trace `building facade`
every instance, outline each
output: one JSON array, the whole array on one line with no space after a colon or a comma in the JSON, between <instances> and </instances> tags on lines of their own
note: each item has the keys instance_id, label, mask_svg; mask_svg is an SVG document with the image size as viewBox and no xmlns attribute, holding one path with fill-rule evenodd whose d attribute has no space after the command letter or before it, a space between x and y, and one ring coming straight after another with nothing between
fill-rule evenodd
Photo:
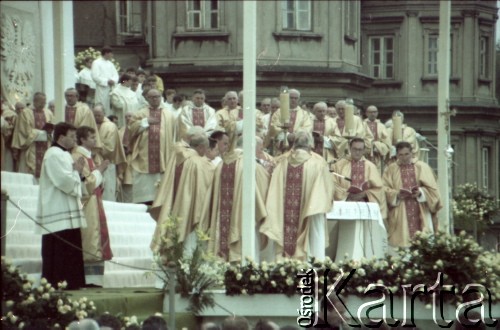
<instances>
[{"instance_id":1,"label":"building facade","mask_svg":"<svg viewBox=\"0 0 500 330\"><path fill-rule=\"evenodd\" d=\"M312 103L319 101L333 102L345 98L352 98L361 109L373 103L378 106L382 120L388 120L393 110L399 109L405 113L405 121L428 139L421 146L429 148L429 164L437 168L437 151L433 148L437 143L437 57L439 18L439 1L330 1L284 0L257 2L257 99L277 96L282 85L300 89L302 100ZM149 66L163 78L166 86L188 95L197 88L207 89L209 102L217 109L225 91L242 89L243 37L243 1L187 0L183 1L133 1L93 2L79 1L74 3L75 49L109 44L117 49L117 58L127 66ZM451 178L453 186L473 181L498 197L500 190L500 108L495 97L495 27L498 17L497 1L453 1L451 6L450 93L450 106L457 114L450 118L451 144L454 150Z\"/></svg>"}]
</instances>

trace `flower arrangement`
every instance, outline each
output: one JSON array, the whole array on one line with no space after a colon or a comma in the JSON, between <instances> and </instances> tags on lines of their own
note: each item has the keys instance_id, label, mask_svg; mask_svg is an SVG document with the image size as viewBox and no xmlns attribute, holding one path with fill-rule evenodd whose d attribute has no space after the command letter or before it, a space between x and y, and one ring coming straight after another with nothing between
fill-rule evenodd
<instances>
[{"instance_id":1,"label":"flower arrangement","mask_svg":"<svg viewBox=\"0 0 500 330\"><path fill-rule=\"evenodd\" d=\"M491 223L493 215L499 211L500 201L491 196L485 191L479 188L476 183L475 184L467 183L466 184L457 186L457 192L453 199L453 214L455 227L461 229L468 231L484 231L487 225Z\"/></svg>"},{"instance_id":2,"label":"flower arrangement","mask_svg":"<svg viewBox=\"0 0 500 330\"><path fill-rule=\"evenodd\" d=\"M366 289L370 284L382 284L396 296L403 296L402 285L409 284L415 285L424 284L429 287L436 283L439 271L444 275L444 284L455 285L456 291L455 302L461 302L463 297L459 294L467 284L472 283L481 284L492 292L492 301L500 301L500 283L496 275L500 273L500 264L497 257L491 253L485 251L471 238L463 231L456 237L441 232L436 235L426 234L418 232L410 247L399 249L396 255L388 255L381 259L374 258L357 261L346 259L340 262L335 263L327 257L324 262L319 262L313 259L307 262L289 259L276 263L265 263L257 264L249 260L246 266L229 266L226 271L224 283L227 295L277 293L289 295L298 294L299 281L297 277L298 270L314 268L318 275L318 285L319 295L322 295L324 281L332 285L342 271L345 279L353 269L356 269L343 292L347 294L359 295L363 296ZM429 302L431 295L418 295L423 300ZM329 271L325 279L326 268ZM445 296L449 300L454 300L449 296Z\"/></svg>"},{"instance_id":3,"label":"flower arrangement","mask_svg":"<svg viewBox=\"0 0 500 330\"><path fill-rule=\"evenodd\" d=\"M101 52L97 50L96 51L93 47L89 47L89 48L84 50L77 53L75 57L75 65L78 71L85 67L85 60L88 56L94 60L100 57L101 56ZM111 61L114 65L118 73L120 70L120 64L113 58L112 57Z\"/></svg>"},{"instance_id":4,"label":"flower arrangement","mask_svg":"<svg viewBox=\"0 0 500 330\"><path fill-rule=\"evenodd\" d=\"M40 286L35 287L31 281L27 279L26 274L21 274L16 266L12 265L8 260L2 257L1 261L2 271L2 302L6 308L5 315L2 315L2 329L29 327L41 329L56 328L64 328L72 321L94 316L96 308L93 302L84 297L77 300L71 300L63 290L67 285L65 282L59 283L57 289L51 286L44 277L40 280Z\"/></svg>"},{"instance_id":5,"label":"flower arrangement","mask_svg":"<svg viewBox=\"0 0 500 330\"><path fill-rule=\"evenodd\" d=\"M196 231L198 242L191 255L184 251L184 243L179 241L178 227L179 219L174 217L169 217L163 227L165 234L161 239L159 252L155 256L155 262L154 266L159 270L159 276L164 282L164 291L168 287L168 283L172 280L168 265L170 261L176 264L175 272L176 282L176 292L180 294L182 298L188 298L190 303L190 310L196 315L200 313L204 308L214 306L213 294L209 291L213 289L223 287L223 276L225 269L225 264L217 260L213 254L207 251L207 246L209 238L205 233L200 230Z\"/></svg>"}]
</instances>

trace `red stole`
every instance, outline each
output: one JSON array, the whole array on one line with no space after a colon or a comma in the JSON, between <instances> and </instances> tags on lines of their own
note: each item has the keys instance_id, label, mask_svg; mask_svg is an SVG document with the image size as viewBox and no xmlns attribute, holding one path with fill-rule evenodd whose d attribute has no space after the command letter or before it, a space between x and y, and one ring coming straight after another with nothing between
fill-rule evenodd
<instances>
[{"instance_id":1,"label":"red stole","mask_svg":"<svg viewBox=\"0 0 500 330\"><path fill-rule=\"evenodd\" d=\"M376 121L371 122L373 121L368 120L367 123L367 124L373 135L375 141L378 141L378 126Z\"/></svg>"},{"instance_id":2,"label":"red stole","mask_svg":"<svg viewBox=\"0 0 500 330\"><path fill-rule=\"evenodd\" d=\"M314 123L313 132L319 133L321 138L316 141L315 142L314 150L313 151L322 156L323 156L323 139L325 127L325 121L314 120Z\"/></svg>"},{"instance_id":3,"label":"red stole","mask_svg":"<svg viewBox=\"0 0 500 330\"><path fill-rule=\"evenodd\" d=\"M299 227L301 210L302 179L303 173L303 164L295 167L288 165L286 178L284 208L284 248L283 257L292 257L295 253Z\"/></svg>"},{"instance_id":4,"label":"red stole","mask_svg":"<svg viewBox=\"0 0 500 330\"><path fill-rule=\"evenodd\" d=\"M337 121L336 119L337 125L338 127L341 135L342 135L344 128L345 124L345 120L339 117L337 117Z\"/></svg>"},{"instance_id":5,"label":"red stole","mask_svg":"<svg viewBox=\"0 0 500 330\"><path fill-rule=\"evenodd\" d=\"M364 161L360 160L361 161L356 161L352 160L351 163L351 184L355 186L361 187L362 185L365 181L365 165Z\"/></svg>"},{"instance_id":6,"label":"red stole","mask_svg":"<svg viewBox=\"0 0 500 330\"><path fill-rule=\"evenodd\" d=\"M293 133L297 115L297 111L290 111L290 126L288 130L289 133Z\"/></svg>"},{"instance_id":7,"label":"red stole","mask_svg":"<svg viewBox=\"0 0 500 330\"><path fill-rule=\"evenodd\" d=\"M197 126L204 127L205 125L205 118L203 108L192 108L192 120L193 126Z\"/></svg>"},{"instance_id":8,"label":"red stole","mask_svg":"<svg viewBox=\"0 0 500 330\"><path fill-rule=\"evenodd\" d=\"M103 189L101 185L95 189L93 193L95 194L97 202L98 207L99 223L100 244L103 260L111 260L113 256L110 246L109 232L108 230L106 216L104 210L102 199ZM86 158L89 167L91 172L94 171L96 167L92 158Z\"/></svg>"},{"instance_id":9,"label":"red stole","mask_svg":"<svg viewBox=\"0 0 500 330\"><path fill-rule=\"evenodd\" d=\"M420 210L418 201L414 198L408 198L404 200L405 202L405 206L410 238L413 238L416 232L422 230L421 222L420 217ZM401 179L403 184L403 188L406 189L411 190L411 188L417 186L417 182L416 177L415 168L414 164L401 164L400 167Z\"/></svg>"},{"instance_id":10,"label":"red stole","mask_svg":"<svg viewBox=\"0 0 500 330\"><path fill-rule=\"evenodd\" d=\"M236 161L229 164L223 163L221 172L220 185L221 183L220 192L220 224L219 233L220 237L219 241L219 250L218 255L226 259L229 259L229 238L231 223L231 218L233 205L234 187L236 167Z\"/></svg>"},{"instance_id":11,"label":"red stole","mask_svg":"<svg viewBox=\"0 0 500 330\"><path fill-rule=\"evenodd\" d=\"M48 141L35 141L35 177L38 178L40 177L41 167L44 155L48 148ZM45 114L43 110L34 110L35 128L41 130L46 123L46 119Z\"/></svg>"},{"instance_id":12,"label":"red stole","mask_svg":"<svg viewBox=\"0 0 500 330\"><path fill-rule=\"evenodd\" d=\"M161 155L160 148L160 142L161 120L161 114L162 110L160 108L156 109L150 108L150 117L159 121L159 124L149 125L148 138L148 156L149 174L161 173L160 159Z\"/></svg>"},{"instance_id":13,"label":"red stole","mask_svg":"<svg viewBox=\"0 0 500 330\"><path fill-rule=\"evenodd\" d=\"M75 120L76 116L76 106L69 106L67 105L65 109L65 122L70 124L74 125Z\"/></svg>"}]
</instances>

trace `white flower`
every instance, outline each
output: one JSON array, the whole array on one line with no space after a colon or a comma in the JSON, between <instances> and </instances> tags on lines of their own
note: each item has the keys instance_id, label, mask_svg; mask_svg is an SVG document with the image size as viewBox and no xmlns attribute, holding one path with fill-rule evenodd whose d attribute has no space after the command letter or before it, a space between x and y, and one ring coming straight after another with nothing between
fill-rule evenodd
<instances>
[{"instance_id":1,"label":"white flower","mask_svg":"<svg viewBox=\"0 0 500 330\"><path fill-rule=\"evenodd\" d=\"M41 285L44 285L48 283L49 282L45 279L47 278L42 278L40 282Z\"/></svg>"},{"instance_id":2,"label":"white flower","mask_svg":"<svg viewBox=\"0 0 500 330\"><path fill-rule=\"evenodd\" d=\"M19 326L17 327L20 329L24 328L25 323L24 322L20 322Z\"/></svg>"},{"instance_id":3,"label":"white flower","mask_svg":"<svg viewBox=\"0 0 500 330\"><path fill-rule=\"evenodd\" d=\"M8 307L12 307L14 305L14 301L13 300L9 300L5 302L7 308Z\"/></svg>"},{"instance_id":4,"label":"white flower","mask_svg":"<svg viewBox=\"0 0 500 330\"><path fill-rule=\"evenodd\" d=\"M16 266L13 266L13 265L9 267L8 271L11 273L15 273L16 269Z\"/></svg>"},{"instance_id":5,"label":"white flower","mask_svg":"<svg viewBox=\"0 0 500 330\"><path fill-rule=\"evenodd\" d=\"M248 294L246 289L242 289L241 293L244 295L247 295Z\"/></svg>"},{"instance_id":6,"label":"white flower","mask_svg":"<svg viewBox=\"0 0 500 330\"><path fill-rule=\"evenodd\" d=\"M49 300L50 298L50 297L49 293L45 293L42 295L42 299L44 299Z\"/></svg>"},{"instance_id":7,"label":"white flower","mask_svg":"<svg viewBox=\"0 0 500 330\"><path fill-rule=\"evenodd\" d=\"M236 280L238 280L238 281L242 279L242 274L240 273L239 272L236 276Z\"/></svg>"},{"instance_id":8,"label":"white flower","mask_svg":"<svg viewBox=\"0 0 500 330\"><path fill-rule=\"evenodd\" d=\"M271 282L272 287L276 287L277 285L275 281L273 279Z\"/></svg>"},{"instance_id":9,"label":"white flower","mask_svg":"<svg viewBox=\"0 0 500 330\"><path fill-rule=\"evenodd\" d=\"M15 324L18 319L18 317L12 314L9 318L12 324Z\"/></svg>"},{"instance_id":10,"label":"white flower","mask_svg":"<svg viewBox=\"0 0 500 330\"><path fill-rule=\"evenodd\" d=\"M363 268L359 268L358 270L357 268L357 273L359 273L359 276L363 277L364 275L365 277L366 273L364 269Z\"/></svg>"}]
</instances>

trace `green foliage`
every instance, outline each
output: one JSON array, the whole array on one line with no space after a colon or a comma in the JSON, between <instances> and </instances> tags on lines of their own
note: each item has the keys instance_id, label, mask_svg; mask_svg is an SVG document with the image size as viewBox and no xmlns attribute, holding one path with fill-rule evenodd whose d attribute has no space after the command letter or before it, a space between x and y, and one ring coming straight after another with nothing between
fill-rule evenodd
<instances>
[{"instance_id":1,"label":"green foliage","mask_svg":"<svg viewBox=\"0 0 500 330\"><path fill-rule=\"evenodd\" d=\"M209 238L206 234L198 230L196 232L198 240L196 247L189 256L184 250L184 243L179 241L178 225L179 219L171 217L165 222L162 233L164 233L161 239L159 252L155 257L156 265L159 269L161 279L164 281L164 291L168 287L168 283L172 280L167 263L172 262L175 264L176 290L182 297L190 299L190 309L196 316L205 308L214 306L213 294L208 291L222 286L225 264L217 261L214 255L207 251L207 247Z\"/></svg>"},{"instance_id":2,"label":"green foliage","mask_svg":"<svg viewBox=\"0 0 500 330\"><path fill-rule=\"evenodd\" d=\"M476 225L478 230L479 231L484 231L487 225L491 223L493 215L499 212L499 201L477 186L477 184L466 183L457 187L457 192L454 197L453 202L453 214L455 227L463 230L472 231Z\"/></svg>"},{"instance_id":3,"label":"green foliage","mask_svg":"<svg viewBox=\"0 0 500 330\"><path fill-rule=\"evenodd\" d=\"M89 48L83 51L78 52L75 56L75 65L78 70L84 69L85 65L85 60L88 56L94 60L100 57L101 56L101 52L97 50L96 51L93 47L89 47ZM121 70L120 65L114 58L110 60L114 65L118 73Z\"/></svg>"},{"instance_id":4,"label":"green foliage","mask_svg":"<svg viewBox=\"0 0 500 330\"><path fill-rule=\"evenodd\" d=\"M357 270L349 281L344 293L363 296L366 289L370 284L376 284L383 285L395 295L403 296L402 285L409 284L413 285L424 284L429 288L436 283L440 271L444 276L443 285L454 285L456 289L455 301L462 301L461 292L467 284L480 284L490 290L493 302L500 300L500 282L497 278L500 273L500 265L497 255L484 251L473 239L462 232L457 236L452 236L444 233L432 234L419 232L411 243L411 247L398 249L396 255L388 255L380 259L345 260L335 263L328 258L323 263L315 260L303 261L288 259L275 263L265 263L258 264L249 261L246 266L229 266L226 271L224 282L227 295L277 293L289 295L299 294L299 280L296 273L311 269L315 269L318 275L318 292L322 296L325 280L327 285L332 285L341 274L345 279L352 270ZM431 295L418 296L427 302L431 301ZM448 295L444 298L453 300L452 296Z\"/></svg>"},{"instance_id":5,"label":"green foliage","mask_svg":"<svg viewBox=\"0 0 500 330\"><path fill-rule=\"evenodd\" d=\"M2 256L2 303L6 306L5 315L2 316L2 328L8 329L13 327L18 328L28 327L40 329L59 328L63 328L73 321L88 317L92 317L96 309L93 302L84 297L76 301L71 300L63 290L66 286L65 282L59 283L57 290L50 285L45 278L42 278L38 287L35 287L32 282L27 279L26 274L21 274L18 269Z\"/></svg>"}]
</instances>

